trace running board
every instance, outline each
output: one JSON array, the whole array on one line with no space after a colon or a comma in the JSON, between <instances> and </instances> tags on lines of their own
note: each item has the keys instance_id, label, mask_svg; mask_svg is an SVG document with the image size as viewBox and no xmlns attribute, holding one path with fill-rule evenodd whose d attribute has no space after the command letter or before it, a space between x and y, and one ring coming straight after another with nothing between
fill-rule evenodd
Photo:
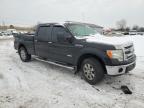
<instances>
[{"instance_id":1,"label":"running board","mask_svg":"<svg viewBox=\"0 0 144 108\"><path fill-rule=\"evenodd\" d=\"M54 65L61 67L63 67L71 70L75 70L75 68L70 66L67 66L53 62L41 59L36 57L35 59L39 61L40 61Z\"/></svg>"}]
</instances>

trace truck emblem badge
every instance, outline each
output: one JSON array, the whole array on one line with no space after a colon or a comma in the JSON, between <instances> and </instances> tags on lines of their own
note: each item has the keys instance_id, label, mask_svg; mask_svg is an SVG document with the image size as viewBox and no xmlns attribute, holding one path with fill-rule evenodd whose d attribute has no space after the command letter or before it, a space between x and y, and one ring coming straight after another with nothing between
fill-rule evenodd
<instances>
[{"instance_id":1,"label":"truck emblem badge","mask_svg":"<svg viewBox=\"0 0 144 108\"><path fill-rule=\"evenodd\" d=\"M83 47L83 45L79 44L75 44L76 47Z\"/></svg>"},{"instance_id":2,"label":"truck emblem badge","mask_svg":"<svg viewBox=\"0 0 144 108\"><path fill-rule=\"evenodd\" d=\"M68 57L72 57L72 55L67 55Z\"/></svg>"}]
</instances>

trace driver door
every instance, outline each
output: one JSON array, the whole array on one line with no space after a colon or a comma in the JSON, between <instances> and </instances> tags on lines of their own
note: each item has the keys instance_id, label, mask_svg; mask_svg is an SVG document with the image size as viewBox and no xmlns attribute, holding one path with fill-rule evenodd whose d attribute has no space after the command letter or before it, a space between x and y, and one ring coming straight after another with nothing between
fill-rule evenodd
<instances>
[{"instance_id":1,"label":"driver door","mask_svg":"<svg viewBox=\"0 0 144 108\"><path fill-rule=\"evenodd\" d=\"M61 26L53 26L52 33L52 43L50 47L52 48L50 48L51 50L49 52L50 56L53 60L65 63L67 63L71 64L73 61L73 56L74 44L68 41L61 38L59 38L57 37L63 35L63 37L70 37L70 36L72 37L70 33L67 31L65 30L67 29ZM60 34L62 35L57 35Z\"/></svg>"}]
</instances>

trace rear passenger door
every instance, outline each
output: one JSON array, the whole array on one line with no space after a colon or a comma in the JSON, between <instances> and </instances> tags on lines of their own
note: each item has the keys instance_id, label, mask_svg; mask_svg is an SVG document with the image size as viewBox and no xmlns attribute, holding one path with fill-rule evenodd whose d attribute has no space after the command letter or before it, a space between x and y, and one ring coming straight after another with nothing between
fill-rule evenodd
<instances>
[{"instance_id":1,"label":"rear passenger door","mask_svg":"<svg viewBox=\"0 0 144 108\"><path fill-rule=\"evenodd\" d=\"M36 55L40 56L41 57L48 58L49 56L49 50L50 46L49 46L51 42L51 34L52 28L49 24L49 26L40 26L38 29L37 35L34 41L35 41L35 47Z\"/></svg>"}]
</instances>

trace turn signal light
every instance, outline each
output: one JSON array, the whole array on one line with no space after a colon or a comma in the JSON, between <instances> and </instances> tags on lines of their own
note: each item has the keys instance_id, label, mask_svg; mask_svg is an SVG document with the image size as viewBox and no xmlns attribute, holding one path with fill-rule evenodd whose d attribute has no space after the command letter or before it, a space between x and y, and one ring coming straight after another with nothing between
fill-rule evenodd
<instances>
[{"instance_id":1,"label":"turn signal light","mask_svg":"<svg viewBox=\"0 0 144 108\"><path fill-rule=\"evenodd\" d=\"M111 58L112 58L112 52L113 51L109 50L107 52L108 57Z\"/></svg>"}]
</instances>

